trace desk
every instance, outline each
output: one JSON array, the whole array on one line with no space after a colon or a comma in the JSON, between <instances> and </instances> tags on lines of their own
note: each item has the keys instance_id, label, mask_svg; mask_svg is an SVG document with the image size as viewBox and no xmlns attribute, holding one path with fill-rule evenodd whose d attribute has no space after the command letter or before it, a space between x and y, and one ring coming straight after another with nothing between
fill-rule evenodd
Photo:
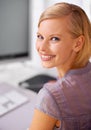
<instances>
[{"instance_id":1,"label":"desk","mask_svg":"<svg viewBox=\"0 0 91 130\"><path fill-rule=\"evenodd\" d=\"M4 82L5 83L10 85L6 87L9 88L7 89L12 88L20 89L18 85L18 83L24 80L41 73L50 74L51 71L51 75L55 74L55 69L54 71L52 70L46 71L46 69L40 69L37 67L34 66L34 65L18 62L20 63L14 63L2 65L0 65L0 83ZM35 93L32 91L26 89L22 90L24 89L21 90L24 91L29 98L30 102L29 102L25 105L22 106L17 109L16 109L11 112L10 112L4 116L0 118L0 130L26 130L28 126L29 127L32 117L34 108L34 104L36 99L36 93ZM0 87L0 91L2 91L4 89L2 84Z\"/></svg>"},{"instance_id":2,"label":"desk","mask_svg":"<svg viewBox=\"0 0 91 130\"><path fill-rule=\"evenodd\" d=\"M35 66L33 63L27 62L22 62L24 63L20 62L15 62L17 63L13 62L15 63L1 64L0 67L0 82L4 82L9 83L17 87L19 83L20 82L25 80L38 74L43 73L51 75L54 75L54 73L56 77L56 71L53 69L43 69L45 68Z\"/></svg>"},{"instance_id":3,"label":"desk","mask_svg":"<svg viewBox=\"0 0 91 130\"><path fill-rule=\"evenodd\" d=\"M22 90L19 88L12 88L14 87L10 85L5 83L1 83L3 84L0 84L0 92L3 93L1 92L6 91L10 89L16 89L23 92L27 97L28 97L29 101L28 103L24 104L21 106L2 116L1 118L0 116L0 130L27 130L28 126L29 127L32 117L35 103L36 97L37 94L31 91L25 90L22 89Z\"/></svg>"},{"instance_id":4,"label":"desk","mask_svg":"<svg viewBox=\"0 0 91 130\"><path fill-rule=\"evenodd\" d=\"M29 78L39 73L40 72L41 72L38 68L31 64L28 64L24 62L25 63L19 62L14 63L16 62L12 63L2 64L0 66L0 82L6 82L11 84L15 86L17 86L19 82Z\"/></svg>"}]
</instances>

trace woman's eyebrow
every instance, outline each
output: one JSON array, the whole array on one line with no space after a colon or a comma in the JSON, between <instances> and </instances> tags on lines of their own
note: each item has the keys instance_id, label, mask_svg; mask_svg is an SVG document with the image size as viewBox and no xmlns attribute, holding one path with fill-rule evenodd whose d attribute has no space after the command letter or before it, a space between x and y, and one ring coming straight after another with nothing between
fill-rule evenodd
<instances>
[{"instance_id":1,"label":"woman's eyebrow","mask_svg":"<svg viewBox=\"0 0 91 130\"><path fill-rule=\"evenodd\" d=\"M43 35L41 33L38 32L35 34L39 35Z\"/></svg>"},{"instance_id":2,"label":"woman's eyebrow","mask_svg":"<svg viewBox=\"0 0 91 130\"><path fill-rule=\"evenodd\" d=\"M57 36L61 37L63 35L59 34L55 33L56 34L52 34L49 36Z\"/></svg>"},{"instance_id":3,"label":"woman's eyebrow","mask_svg":"<svg viewBox=\"0 0 91 130\"><path fill-rule=\"evenodd\" d=\"M38 31L36 34L40 34Z\"/></svg>"},{"instance_id":4,"label":"woman's eyebrow","mask_svg":"<svg viewBox=\"0 0 91 130\"><path fill-rule=\"evenodd\" d=\"M56 37L54 36L58 37L62 37L62 35L57 33L54 33L47 36L52 37ZM39 32L35 33L38 35L44 35Z\"/></svg>"}]
</instances>

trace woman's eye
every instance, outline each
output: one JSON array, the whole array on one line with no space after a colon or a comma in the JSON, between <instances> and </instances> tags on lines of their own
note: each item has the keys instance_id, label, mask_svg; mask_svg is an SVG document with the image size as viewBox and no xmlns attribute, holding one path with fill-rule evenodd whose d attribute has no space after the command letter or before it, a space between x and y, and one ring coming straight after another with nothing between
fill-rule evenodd
<instances>
[{"instance_id":1,"label":"woman's eye","mask_svg":"<svg viewBox=\"0 0 91 130\"><path fill-rule=\"evenodd\" d=\"M43 36L39 35L37 35L37 38L41 40L43 39Z\"/></svg>"},{"instance_id":2,"label":"woman's eye","mask_svg":"<svg viewBox=\"0 0 91 130\"><path fill-rule=\"evenodd\" d=\"M52 37L51 40L54 41L58 41L61 40L57 37Z\"/></svg>"}]
</instances>

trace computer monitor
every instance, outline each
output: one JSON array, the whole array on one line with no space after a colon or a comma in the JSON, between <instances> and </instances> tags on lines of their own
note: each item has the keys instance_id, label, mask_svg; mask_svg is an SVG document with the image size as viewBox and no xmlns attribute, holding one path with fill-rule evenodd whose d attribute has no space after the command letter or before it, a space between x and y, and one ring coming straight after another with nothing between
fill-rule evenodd
<instances>
[{"instance_id":1,"label":"computer monitor","mask_svg":"<svg viewBox=\"0 0 91 130\"><path fill-rule=\"evenodd\" d=\"M0 63L3 62L8 61L6 62L17 60L24 60L28 58L31 59L30 49L29 38L29 0L0 0Z\"/></svg>"}]
</instances>

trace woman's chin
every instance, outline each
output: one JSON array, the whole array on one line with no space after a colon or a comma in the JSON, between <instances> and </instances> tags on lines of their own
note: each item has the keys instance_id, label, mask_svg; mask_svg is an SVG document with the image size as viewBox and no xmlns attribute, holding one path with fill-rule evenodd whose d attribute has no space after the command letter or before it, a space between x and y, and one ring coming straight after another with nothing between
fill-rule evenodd
<instances>
[{"instance_id":1,"label":"woman's chin","mask_svg":"<svg viewBox=\"0 0 91 130\"><path fill-rule=\"evenodd\" d=\"M42 66L45 68L53 68L54 66L50 64L44 63L42 61Z\"/></svg>"}]
</instances>

